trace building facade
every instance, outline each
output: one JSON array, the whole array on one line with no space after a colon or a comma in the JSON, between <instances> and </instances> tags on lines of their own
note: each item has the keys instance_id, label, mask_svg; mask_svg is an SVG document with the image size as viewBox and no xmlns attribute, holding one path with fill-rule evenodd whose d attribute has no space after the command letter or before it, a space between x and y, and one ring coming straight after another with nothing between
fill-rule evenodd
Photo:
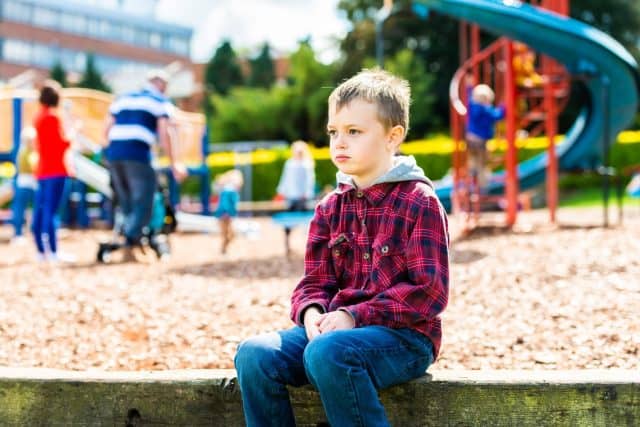
<instances>
[{"instance_id":1,"label":"building facade","mask_svg":"<svg viewBox=\"0 0 640 427\"><path fill-rule=\"evenodd\" d=\"M170 86L173 96L178 98L191 96L197 90L190 55L190 46L193 29L158 21L155 17L156 0L68 0L64 1L40 0L0 0L0 80L5 81L29 69L46 73L58 62L66 71L78 75L84 72L88 55L93 55L96 66L115 93L133 89L140 84L148 69L168 66L175 75L177 84Z\"/></svg>"}]
</instances>

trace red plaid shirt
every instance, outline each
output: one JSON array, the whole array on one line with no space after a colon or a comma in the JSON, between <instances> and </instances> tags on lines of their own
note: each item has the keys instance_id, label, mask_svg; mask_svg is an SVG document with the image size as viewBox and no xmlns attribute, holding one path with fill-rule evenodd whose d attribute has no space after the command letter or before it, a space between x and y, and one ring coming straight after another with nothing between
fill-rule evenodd
<instances>
[{"instance_id":1,"label":"red plaid shirt","mask_svg":"<svg viewBox=\"0 0 640 427\"><path fill-rule=\"evenodd\" d=\"M304 276L293 292L291 316L293 321L302 326L302 313L311 305L317 305L325 311L346 310L354 317L356 326L380 325L392 328L411 328L427 336L434 345L434 358L438 353L441 341L441 321L439 315L447 305L449 276L448 227L446 215L433 190L427 183L414 180L391 183L381 183L362 190L343 184L319 204L311 224L306 248Z\"/></svg>"}]
</instances>

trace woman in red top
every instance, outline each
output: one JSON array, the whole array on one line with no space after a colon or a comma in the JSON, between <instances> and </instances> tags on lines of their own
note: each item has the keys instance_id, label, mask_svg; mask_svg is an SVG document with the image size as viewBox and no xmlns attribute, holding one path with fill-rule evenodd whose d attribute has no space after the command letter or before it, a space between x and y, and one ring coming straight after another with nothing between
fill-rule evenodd
<instances>
[{"instance_id":1,"label":"woman in red top","mask_svg":"<svg viewBox=\"0 0 640 427\"><path fill-rule=\"evenodd\" d=\"M69 146L69 141L64 137L61 122L55 110L59 102L61 86L57 82L47 80L40 91L39 101L42 107L34 119L34 125L37 135L37 149L39 156L39 161L35 173L38 183L34 208L33 231L38 251L38 259L45 260L58 261L57 249L56 230L54 216L62 197L65 181L68 174L64 162L65 153ZM48 252L45 246L45 234L47 236Z\"/></svg>"}]
</instances>

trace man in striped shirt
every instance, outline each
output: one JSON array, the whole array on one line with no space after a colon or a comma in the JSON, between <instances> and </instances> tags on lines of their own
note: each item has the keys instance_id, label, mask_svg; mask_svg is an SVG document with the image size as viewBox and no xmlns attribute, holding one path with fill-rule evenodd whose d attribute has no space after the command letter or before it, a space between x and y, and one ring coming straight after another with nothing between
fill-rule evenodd
<instances>
[{"instance_id":1,"label":"man in striped shirt","mask_svg":"<svg viewBox=\"0 0 640 427\"><path fill-rule=\"evenodd\" d=\"M131 248L138 245L143 234L143 229L149 222L151 218L154 194L156 190L156 176L151 164L151 147L158 142L168 156L175 178L181 180L185 175L184 168L178 164L174 154L174 146L177 142L171 138L169 129L171 113L174 107L164 93L168 83L168 76L162 70L151 72L148 76L148 82L142 90L126 94L116 99L110 108L110 117L107 124L107 136L109 143L107 155L110 164L111 176L118 203L124 216L123 233L126 240L125 259L132 260Z\"/></svg>"}]
</instances>

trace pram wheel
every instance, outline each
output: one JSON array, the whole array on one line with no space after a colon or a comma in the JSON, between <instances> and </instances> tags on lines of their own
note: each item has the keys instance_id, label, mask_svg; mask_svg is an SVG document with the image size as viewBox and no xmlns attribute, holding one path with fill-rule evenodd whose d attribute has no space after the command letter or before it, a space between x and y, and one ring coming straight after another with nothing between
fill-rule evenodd
<instances>
[{"instance_id":1,"label":"pram wheel","mask_svg":"<svg viewBox=\"0 0 640 427\"><path fill-rule=\"evenodd\" d=\"M107 246L106 244L100 243L96 258L98 263L108 263L111 259L111 252Z\"/></svg>"}]
</instances>

